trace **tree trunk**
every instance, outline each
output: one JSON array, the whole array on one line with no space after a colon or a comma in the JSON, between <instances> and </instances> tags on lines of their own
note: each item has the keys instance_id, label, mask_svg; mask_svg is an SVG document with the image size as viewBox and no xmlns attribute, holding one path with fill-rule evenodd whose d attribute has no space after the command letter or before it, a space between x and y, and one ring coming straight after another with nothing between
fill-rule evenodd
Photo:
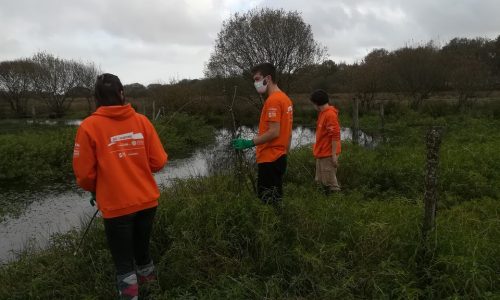
<instances>
[{"instance_id":1,"label":"tree trunk","mask_svg":"<svg viewBox=\"0 0 500 300\"><path fill-rule=\"evenodd\" d=\"M92 113L92 108L91 97L86 97L86 98L88 105L88 110L87 114L89 117Z\"/></svg>"}]
</instances>

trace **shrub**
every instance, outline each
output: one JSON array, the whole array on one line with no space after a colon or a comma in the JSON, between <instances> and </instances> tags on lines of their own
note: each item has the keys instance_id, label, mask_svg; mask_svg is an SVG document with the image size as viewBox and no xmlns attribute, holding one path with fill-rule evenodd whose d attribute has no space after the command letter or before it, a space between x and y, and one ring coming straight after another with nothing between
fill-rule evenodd
<instances>
[{"instance_id":1,"label":"shrub","mask_svg":"<svg viewBox=\"0 0 500 300\"><path fill-rule=\"evenodd\" d=\"M212 126L206 125L205 121L201 117L188 115L183 113L178 113L163 118L154 124L165 148L171 159L186 157L188 156L197 148L205 146L215 141L215 130Z\"/></svg>"},{"instance_id":2,"label":"shrub","mask_svg":"<svg viewBox=\"0 0 500 300\"><path fill-rule=\"evenodd\" d=\"M21 131L17 133L4 134L0 135L0 180L12 180L26 182L38 183L50 180L56 180L68 178L71 173L71 163L73 146L76 129L71 127L55 127L50 130L35 130Z\"/></svg>"}]
</instances>

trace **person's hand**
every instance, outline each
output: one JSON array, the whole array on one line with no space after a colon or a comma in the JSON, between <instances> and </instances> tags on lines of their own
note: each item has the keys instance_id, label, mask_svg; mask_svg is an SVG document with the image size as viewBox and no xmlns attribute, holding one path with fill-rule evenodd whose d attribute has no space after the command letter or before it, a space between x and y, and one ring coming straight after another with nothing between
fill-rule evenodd
<instances>
[{"instance_id":1,"label":"person's hand","mask_svg":"<svg viewBox=\"0 0 500 300\"><path fill-rule=\"evenodd\" d=\"M254 147L255 145L253 141L253 140L237 138L237 139L232 140L232 144L233 148L237 150L241 150Z\"/></svg>"},{"instance_id":2,"label":"person's hand","mask_svg":"<svg viewBox=\"0 0 500 300\"><path fill-rule=\"evenodd\" d=\"M339 163L338 162L338 157L336 155L332 155L332 159L333 165L335 168L338 168Z\"/></svg>"},{"instance_id":3,"label":"person's hand","mask_svg":"<svg viewBox=\"0 0 500 300\"><path fill-rule=\"evenodd\" d=\"M91 192L91 197L89 201L90 201L91 206L95 206L96 198L96 194L95 192Z\"/></svg>"}]
</instances>

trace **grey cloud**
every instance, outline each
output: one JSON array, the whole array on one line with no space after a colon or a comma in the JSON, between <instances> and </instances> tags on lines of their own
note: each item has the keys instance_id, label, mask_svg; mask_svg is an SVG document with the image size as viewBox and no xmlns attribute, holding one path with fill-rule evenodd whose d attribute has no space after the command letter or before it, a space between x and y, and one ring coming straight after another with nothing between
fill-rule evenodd
<instances>
[{"instance_id":1,"label":"grey cloud","mask_svg":"<svg viewBox=\"0 0 500 300\"><path fill-rule=\"evenodd\" d=\"M136 0L126 1L115 0L99 1L57 1L53 0L43 1L35 1L22 0L18 1L5 1L6 5L2 4L1 14L4 21L11 23L21 18L25 24L33 24L31 32L38 35L56 35L60 34L70 35L75 32L82 31L90 32L97 31L107 32L111 35L130 40L141 40L145 42L198 45L210 42L209 30L214 30L219 26L220 20L215 18L211 11L201 11L193 15L188 1L168 1L156 0L140 1Z\"/></svg>"},{"instance_id":2,"label":"grey cloud","mask_svg":"<svg viewBox=\"0 0 500 300\"><path fill-rule=\"evenodd\" d=\"M330 54L334 59L339 57L348 61L353 61L361 58L374 48L385 48L390 50L409 44L424 43L432 39L442 43L454 37L475 37L479 36L493 38L500 34L500 19L496 16L500 10L500 1L494 0L483 0L479 1L469 0L462 1L446 0L437 1L433 0L410 1L386 0L342 0L338 1L320 0L305 2L280 0L265 0L260 4L274 7L282 7L302 11L305 21L311 24L315 36L323 45L327 46Z\"/></svg>"},{"instance_id":3,"label":"grey cloud","mask_svg":"<svg viewBox=\"0 0 500 300\"><path fill-rule=\"evenodd\" d=\"M101 27L119 36L142 40L147 42L167 44L171 43L185 45L200 45L210 43L211 39L208 33L219 26L220 20L214 18L210 12L199 11L197 15L192 14L187 1L163 1L132 1L130 5L121 4L117 10L107 9L100 19ZM110 1L108 5L115 6L123 1Z\"/></svg>"},{"instance_id":4,"label":"grey cloud","mask_svg":"<svg viewBox=\"0 0 500 300\"><path fill-rule=\"evenodd\" d=\"M492 37L499 34L500 30L500 18L497 17L500 10L500 2L496 0L482 0L478 1L470 0L457 1L449 0L434 1L430 0L415 2L404 2L404 9L410 12L415 20L424 31L429 35L439 35L444 37L467 36L488 36Z\"/></svg>"},{"instance_id":5,"label":"grey cloud","mask_svg":"<svg viewBox=\"0 0 500 300\"><path fill-rule=\"evenodd\" d=\"M23 0L0 0L0 18L2 22L0 29L0 60L29 56L38 51L45 50L63 57L93 61L107 71L114 72L123 77L126 83L137 81L146 84L152 81L167 81L171 78L192 78L202 76L204 64L208 59L224 18L235 12L263 6L300 11L306 23L311 24L315 38L327 48L332 59L350 62L361 59L374 48L384 48L391 50L407 44L426 42L433 38L443 43L454 37L474 37L478 36L494 38L500 34L500 19L496 15L500 10L500 0L422 0L418 1L402 0L256 0L252 1L234 0L208 0L186 1L158 0L99 0L71 1L47 0L43 1Z\"/></svg>"}]
</instances>

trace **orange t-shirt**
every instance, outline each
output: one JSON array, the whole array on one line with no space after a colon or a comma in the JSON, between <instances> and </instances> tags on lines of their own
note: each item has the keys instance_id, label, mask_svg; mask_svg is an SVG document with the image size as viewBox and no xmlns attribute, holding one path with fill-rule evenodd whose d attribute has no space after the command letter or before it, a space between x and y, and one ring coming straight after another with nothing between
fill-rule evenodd
<instances>
[{"instance_id":1,"label":"orange t-shirt","mask_svg":"<svg viewBox=\"0 0 500 300\"><path fill-rule=\"evenodd\" d=\"M104 218L114 218L157 206L160 193L152 173L161 170L167 161L167 155L151 122L144 116L137 113L129 104L122 106L102 106L93 114L82 122L77 132L73 156L73 168L78 185L88 191L95 192L98 207Z\"/></svg>"},{"instance_id":2,"label":"orange t-shirt","mask_svg":"<svg viewBox=\"0 0 500 300\"><path fill-rule=\"evenodd\" d=\"M292 102L286 94L280 91L268 95L261 113L259 125L259 135L264 134L269 128L269 122L280 122L280 131L279 136L275 139L266 143L257 146L256 153L257 163L273 162L283 155L287 153L288 146L291 138L293 118L293 106Z\"/></svg>"},{"instance_id":3,"label":"orange t-shirt","mask_svg":"<svg viewBox=\"0 0 500 300\"><path fill-rule=\"evenodd\" d=\"M332 106L328 106L327 108L319 113L317 122L316 131L316 142L313 146L313 154L315 158L322 158L332 156L332 142L337 141L336 153L338 156L341 152L340 129L340 125L338 119L338 110Z\"/></svg>"}]
</instances>

